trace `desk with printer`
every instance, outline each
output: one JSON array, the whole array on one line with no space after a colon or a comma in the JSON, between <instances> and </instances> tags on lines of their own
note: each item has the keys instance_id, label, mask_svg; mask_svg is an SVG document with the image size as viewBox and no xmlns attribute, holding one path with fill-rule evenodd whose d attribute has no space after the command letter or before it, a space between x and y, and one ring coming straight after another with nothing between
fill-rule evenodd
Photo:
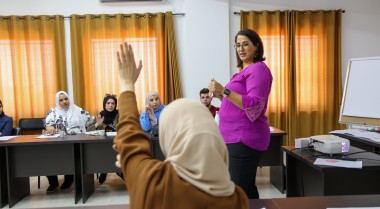
<instances>
[{"instance_id":1,"label":"desk with printer","mask_svg":"<svg viewBox=\"0 0 380 209\"><path fill-rule=\"evenodd\" d=\"M379 153L380 145L380 135L371 135L371 137L354 135L337 131L331 135L312 136L307 138L297 139L295 143L296 147L286 146L282 148L286 155L286 179L287 197L306 196L356 195L363 194L380 194L380 157ZM374 97L380 87L378 80L380 76L380 57L370 57L366 58L349 59L339 118L339 123L348 125L350 131L352 127L362 129L366 134L366 131L380 130L380 111L377 110L380 105L380 97ZM332 166L316 165L314 163L317 157L326 158L331 158L331 162L338 159L362 161L362 168L345 168Z\"/></svg>"},{"instance_id":2,"label":"desk with printer","mask_svg":"<svg viewBox=\"0 0 380 209\"><path fill-rule=\"evenodd\" d=\"M380 183L379 179L380 175L380 155L369 152L363 152L364 150L351 146L348 153L351 158L355 158L363 161L363 165L362 169L347 168L318 165L314 165L317 156L321 156L321 152L308 149L296 149L292 146L285 146L281 149L286 152L286 179L287 197L318 196L345 195L374 194L380 194Z\"/></svg>"}]
</instances>

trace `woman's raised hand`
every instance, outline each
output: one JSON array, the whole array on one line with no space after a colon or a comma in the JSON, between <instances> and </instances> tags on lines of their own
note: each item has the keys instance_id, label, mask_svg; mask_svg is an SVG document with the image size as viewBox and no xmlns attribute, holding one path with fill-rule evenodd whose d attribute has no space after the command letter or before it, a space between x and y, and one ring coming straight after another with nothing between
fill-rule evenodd
<instances>
[{"instance_id":1,"label":"woman's raised hand","mask_svg":"<svg viewBox=\"0 0 380 209\"><path fill-rule=\"evenodd\" d=\"M141 59L138 66L136 66L133 50L131 45L127 44L127 42L125 42L123 47L123 44L120 45L120 50L117 54L118 62L119 66L120 90L121 92L128 91L134 91L134 84L136 81L139 75L142 68L142 63Z\"/></svg>"}]
</instances>

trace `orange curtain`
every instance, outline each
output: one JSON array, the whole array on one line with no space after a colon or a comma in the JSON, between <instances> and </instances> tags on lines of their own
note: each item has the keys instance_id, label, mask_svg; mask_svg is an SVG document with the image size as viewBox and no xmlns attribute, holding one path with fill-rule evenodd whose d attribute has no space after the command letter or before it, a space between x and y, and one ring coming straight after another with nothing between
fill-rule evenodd
<instances>
[{"instance_id":1,"label":"orange curtain","mask_svg":"<svg viewBox=\"0 0 380 209\"><path fill-rule=\"evenodd\" d=\"M56 106L54 96L57 91L62 90L67 90L65 47L63 16L55 15L57 16L0 16L0 75L1 79L0 88L0 97L3 103L5 113L14 118L14 125L17 125L20 118L39 117L44 117L49 108Z\"/></svg>"},{"instance_id":2,"label":"orange curtain","mask_svg":"<svg viewBox=\"0 0 380 209\"><path fill-rule=\"evenodd\" d=\"M165 104L174 99L166 95L171 95L170 88L166 87L167 78L174 73L179 75L177 56L175 45L175 39L167 40L165 36L174 37L174 28L168 29L172 20L172 16L171 12L152 14L148 13L142 14L121 14L111 15L107 14L97 15L71 15L71 40L74 96L75 103L89 111L93 115L98 113L102 108L102 103L105 93L111 93L120 94L119 89L118 68L117 64L116 53L120 48L120 44L126 41L133 46L137 63L141 59L143 62L143 68L137 83L136 84L136 93L140 111L145 107L145 95L151 90L157 91ZM174 88L180 92L174 98L182 97L181 88L178 76L178 83ZM167 47L169 43L174 43L174 47ZM168 63L168 59L174 62ZM170 53L168 53L168 48L170 48Z\"/></svg>"},{"instance_id":3,"label":"orange curtain","mask_svg":"<svg viewBox=\"0 0 380 209\"><path fill-rule=\"evenodd\" d=\"M342 128L338 123L340 104L342 93L341 70L341 10L333 11L241 11L241 28L250 28L258 32L263 39L266 58L266 62L270 68L274 78L268 106L267 115L271 125L282 129L288 133L286 144L293 145L295 138L306 137L319 134L325 134L332 130Z\"/></svg>"}]
</instances>

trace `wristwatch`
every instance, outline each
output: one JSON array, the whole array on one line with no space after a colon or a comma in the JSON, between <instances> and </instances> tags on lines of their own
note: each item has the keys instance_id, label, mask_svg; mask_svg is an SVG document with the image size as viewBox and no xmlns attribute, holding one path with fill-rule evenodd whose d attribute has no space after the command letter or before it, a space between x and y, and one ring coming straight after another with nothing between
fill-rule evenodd
<instances>
[{"instance_id":1,"label":"wristwatch","mask_svg":"<svg viewBox=\"0 0 380 209\"><path fill-rule=\"evenodd\" d=\"M223 93L225 97L229 96L231 93L231 91L229 89L225 88Z\"/></svg>"}]
</instances>

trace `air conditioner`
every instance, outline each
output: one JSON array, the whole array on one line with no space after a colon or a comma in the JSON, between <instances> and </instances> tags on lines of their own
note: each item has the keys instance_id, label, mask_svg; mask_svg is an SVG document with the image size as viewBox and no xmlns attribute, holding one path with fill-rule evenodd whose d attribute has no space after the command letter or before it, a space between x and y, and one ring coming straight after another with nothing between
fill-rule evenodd
<instances>
[{"instance_id":1,"label":"air conditioner","mask_svg":"<svg viewBox=\"0 0 380 209\"><path fill-rule=\"evenodd\" d=\"M147 2L158 3L162 3L166 1L164 0L100 0L101 3L133 3L142 2L149 3Z\"/></svg>"}]
</instances>

